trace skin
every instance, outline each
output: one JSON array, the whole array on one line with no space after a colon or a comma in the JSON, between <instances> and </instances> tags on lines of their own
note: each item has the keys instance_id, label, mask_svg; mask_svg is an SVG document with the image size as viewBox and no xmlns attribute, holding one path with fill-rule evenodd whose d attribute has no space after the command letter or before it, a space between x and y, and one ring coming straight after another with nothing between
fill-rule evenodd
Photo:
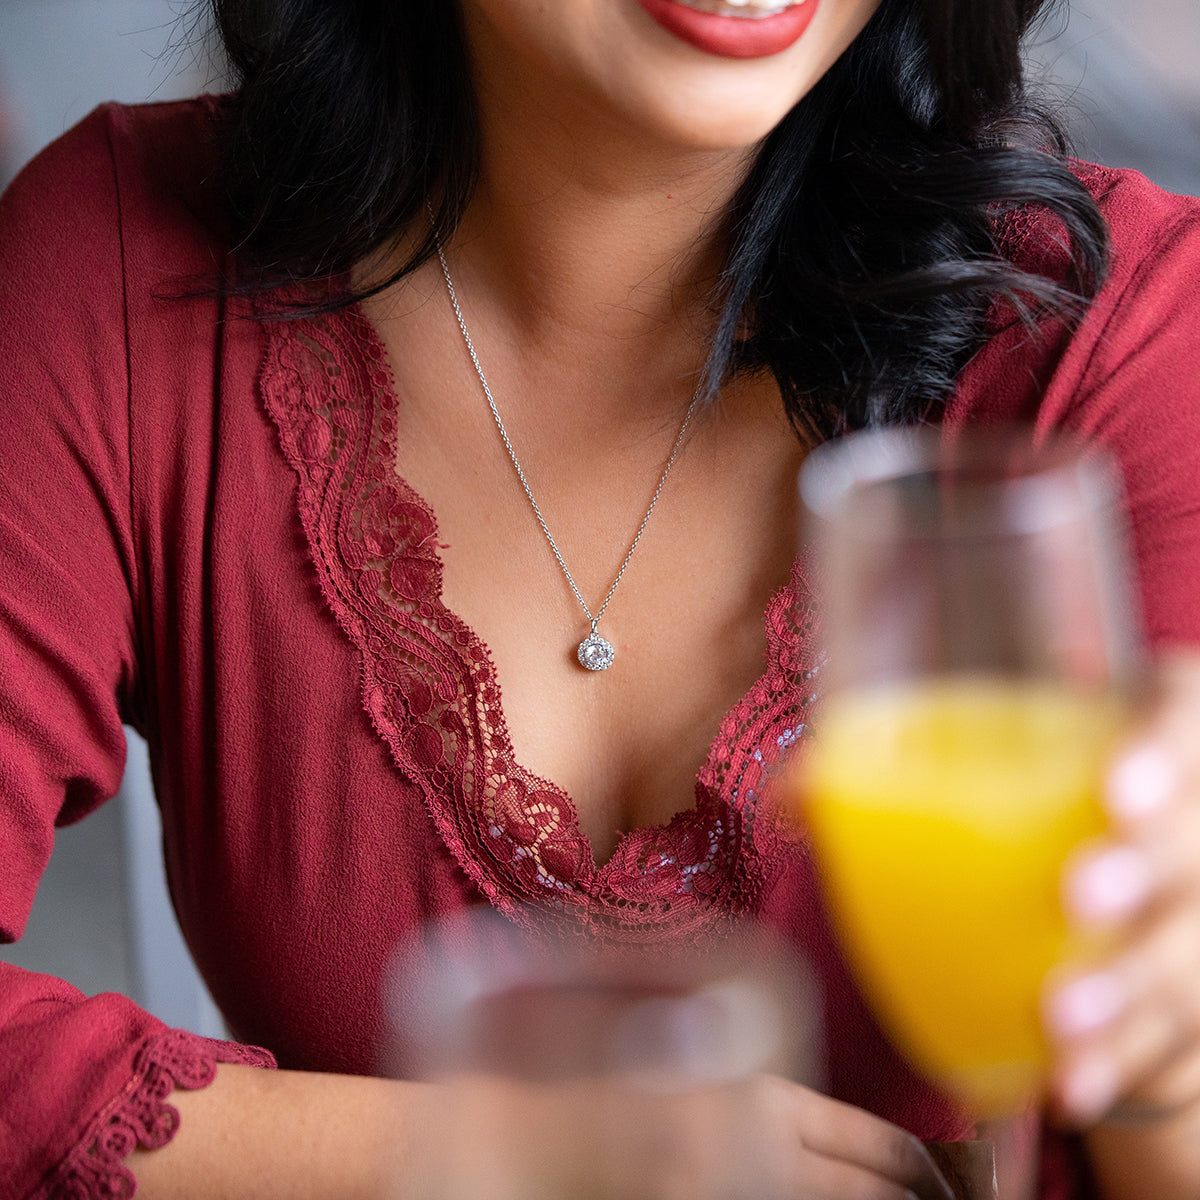
<instances>
[{"instance_id":1,"label":"skin","mask_svg":"<svg viewBox=\"0 0 1200 1200\"><path fill-rule=\"evenodd\" d=\"M703 362L712 319L703 302L723 251L711 232L759 142L860 31L879 0L826 0L804 39L775 59L737 62L704 55L667 35L631 0L460 0L480 115L483 153L479 191L446 251L480 357L536 495L585 597L602 597L648 501ZM567 790L599 862L609 857L623 831L663 821L690 803L696 771L724 713L761 671L766 598L786 581L794 550L794 476L805 451L787 428L771 381L740 382L697 422L601 629L617 645L618 665L603 678L587 677L568 657L587 627L512 477L433 264L369 305L401 394L398 470L435 508L444 545L445 599L489 644L503 689L504 713L518 761ZM797 1200L947 1200L949 1194L917 1141L886 1123L794 1084L765 1076L666 1098L541 1088L477 1077L439 1086L222 1067L212 1087L178 1096L182 1129L166 1149L134 1155L140 1194L149 1197L583 1196L580 1171L607 1170L613 1196L788 1197ZM1200 666L1164 659L1160 697L1149 707L1140 739L1172 765L1153 805L1146 774L1122 790L1120 763L1113 772L1114 837L1072 866L1065 889L1078 919L1109 924L1120 948L1104 966L1121 998L1110 1019L1079 1029L1063 996L1082 972L1067 972L1047 992L1047 1022L1057 1045L1054 1092L1062 1119L1086 1126L1108 1200L1194 1196L1200 1188L1200 999L1200 892L1187 861L1200 851L1200 768L1188 734L1200 717ZM1141 883L1114 898L1113 872L1093 866L1121 850ZM1147 1106L1155 1115L1140 1126L1100 1120L1117 1104ZM595 1129L611 1129L623 1153L597 1167Z\"/></svg>"},{"instance_id":2,"label":"skin","mask_svg":"<svg viewBox=\"0 0 1200 1200\"><path fill-rule=\"evenodd\" d=\"M1200 657L1193 651L1165 652L1153 673L1153 690L1140 725L1113 764L1106 798L1112 821L1111 837L1085 849L1067 871L1064 890L1067 906L1081 925L1110 934L1118 946L1106 962L1070 967L1046 989L1046 1027L1058 1050L1052 1095L1062 1121L1089 1129L1088 1142L1105 1197L1121 1200L1152 1196L1159 1200L1184 1200L1200 1193L1200 872L1200 740Z\"/></svg>"}]
</instances>

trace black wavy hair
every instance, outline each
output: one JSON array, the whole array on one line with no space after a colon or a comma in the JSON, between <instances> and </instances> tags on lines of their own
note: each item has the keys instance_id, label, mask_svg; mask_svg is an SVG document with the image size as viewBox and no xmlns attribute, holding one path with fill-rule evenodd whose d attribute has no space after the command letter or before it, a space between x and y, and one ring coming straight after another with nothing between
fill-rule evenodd
<instances>
[{"instance_id":1,"label":"black wavy hair","mask_svg":"<svg viewBox=\"0 0 1200 1200\"><path fill-rule=\"evenodd\" d=\"M771 371L780 386L788 416L802 436L824 436L872 423L936 419L966 362L988 336L990 314L1001 308L1030 324L1048 312L1071 323L1102 283L1108 264L1107 227L1091 196L1071 171L1060 127L1026 93L1020 51L1023 36L1061 0L884 0L855 43L765 141L725 217L728 252L713 302L719 315L707 370L710 388L739 371ZM477 172L478 130L455 4L447 0L209 0L238 82L223 122L223 184L241 267L233 290L256 291L284 283L335 279L390 245L435 200L439 229L452 231L470 199ZM1065 249L1061 272L1048 279L1018 270L1006 253L1003 229L1011 213L1032 208L1056 217ZM431 234L390 277L369 291L379 291L420 266L434 251ZM333 309L370 295L342 289L316 306Z\"/></svg>"}]
</instances>

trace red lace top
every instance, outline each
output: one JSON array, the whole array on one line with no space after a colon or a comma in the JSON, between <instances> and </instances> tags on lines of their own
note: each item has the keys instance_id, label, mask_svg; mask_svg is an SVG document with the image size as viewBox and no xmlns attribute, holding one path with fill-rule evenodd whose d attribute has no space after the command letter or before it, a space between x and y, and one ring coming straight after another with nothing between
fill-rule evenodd
<instances>
[{"instance_id":1,"label":"red lace top","mask_svg":"<svg viewBox=\"0 0 1200 1200\"><path fill-rule=\"evenodd\" d=\"M808 598L799 571L768 605L763 675L725 717L695 783L695 803L666 825L627 834L609 863L597 869L569 797L515 761L487 648L441 601L436 515L393 471L396 397L380 343L359 313L267 326L189 295L226 252L208 200L211 101L100 110L33 163L0 203L0 423L5 458L0 497L0 935L19 937L58 824L76 820L116 792L123 763L122 719L148 737L173 897L190 947L240 1044L211 1042L164 1027L119 995L85 998L65 983L0 964L0 1193L15 1196L127 1196L135 1186L122 1160L132 1145L160 1146L173 1132L172 1086L202 1087L218 1060L359 1073L373 1069L384 1027L377 983L391 947L427 919L482 902L513 913L530 900L565 928L623 941L676 946L747 912L780 929L806 953L824 984L829 1090L935 1140L962 1136L962 1119L888 1049L849 980L817 901L803 836L781 823L767 796L783 751L803 735L814 667ZM1080 333L999 333L965 373L950 421L1018 416L1073 426L1116 450L1126 470L1149 636L1158 644L1200 638L1200 205L1159 192L1139 177L1085 169L1112 222L1119 254L1113 278ZM1064 1144L1050 1140L1044 1196L1081 1195ZM1057 261L1053 232L1031 223L1013 234L1031 264Z\"/></svg>"}]
</instances>

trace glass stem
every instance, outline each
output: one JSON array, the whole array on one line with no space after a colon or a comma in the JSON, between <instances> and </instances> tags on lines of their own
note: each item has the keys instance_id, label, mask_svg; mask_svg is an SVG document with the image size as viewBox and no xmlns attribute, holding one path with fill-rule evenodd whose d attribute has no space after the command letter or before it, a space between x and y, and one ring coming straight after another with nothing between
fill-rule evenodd
<instances>
[{"instance_id":1,"label":"glass stem","mask_svg":"<svg viewBox=\"0 0 1200 1200\"><path fill-rule=\"evenodd\" d=\"M1033 1108L1013 1116L980 1122L977 1136L994 1146L997 1200L1036 1200L1039 1181L1041 1120L1038 1110Z\"/></svg>"}]
</instances>

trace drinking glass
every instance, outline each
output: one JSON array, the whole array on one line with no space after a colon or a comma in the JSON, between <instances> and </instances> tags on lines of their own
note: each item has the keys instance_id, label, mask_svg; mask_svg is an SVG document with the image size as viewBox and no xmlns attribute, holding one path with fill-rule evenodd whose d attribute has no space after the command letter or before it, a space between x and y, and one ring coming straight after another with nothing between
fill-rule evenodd
<instances>
[{"instance_id":1,"label":"drinking glass","mask_svg":"<svg viewBox=\"0 0 1200 1200\"><path fill-rule=\"evenodd\" d=\"M1100 799L1104 770L1138 666L1115 471L1067 445L1038 444L1028 431L914 429L857 434L814 451L801 472L825 657L812 745L795 778L834 921L865 993L899 1050L968 1105L995 1144L1001 1200L1025 1200L1035 1185L1036 1139L1028 1135L1048 1061L1038 1011L1046 977L1057 964L1099 951L1069 926L1059 897L1063 868L1072 852L1106 827Z\"/></svg>"},{"instance_id":2,"label":"drinking glass","mask_svg":"<svg viewBox=\"0 0 1200 1200\"><path fill-rule=\"evenodd\" d=\"M633 1147L652 1140L656 1162L710 1163L698 1197L736 1195L757 1140L731 1089L729 1102L712 1107L685 1102L765 1072L819 1085L819 1006L810 974L788 945L746 922L731 923L710 940L698 937L689 948L608 944L603 940L555 934L536 912L520 923L481 906L435 921L398 948L389 971L386 1000L393 1035L382 1073L437 1084L442 1100L438 1123L446 1148L437 1193L452 1200L527 1200L523 1160L549 1162L560 1194L581 1200L622 1200L647 1194ZM518 1107L493 1101L510 1084L520 1090Z\"/></svg>"}]
</instances>

